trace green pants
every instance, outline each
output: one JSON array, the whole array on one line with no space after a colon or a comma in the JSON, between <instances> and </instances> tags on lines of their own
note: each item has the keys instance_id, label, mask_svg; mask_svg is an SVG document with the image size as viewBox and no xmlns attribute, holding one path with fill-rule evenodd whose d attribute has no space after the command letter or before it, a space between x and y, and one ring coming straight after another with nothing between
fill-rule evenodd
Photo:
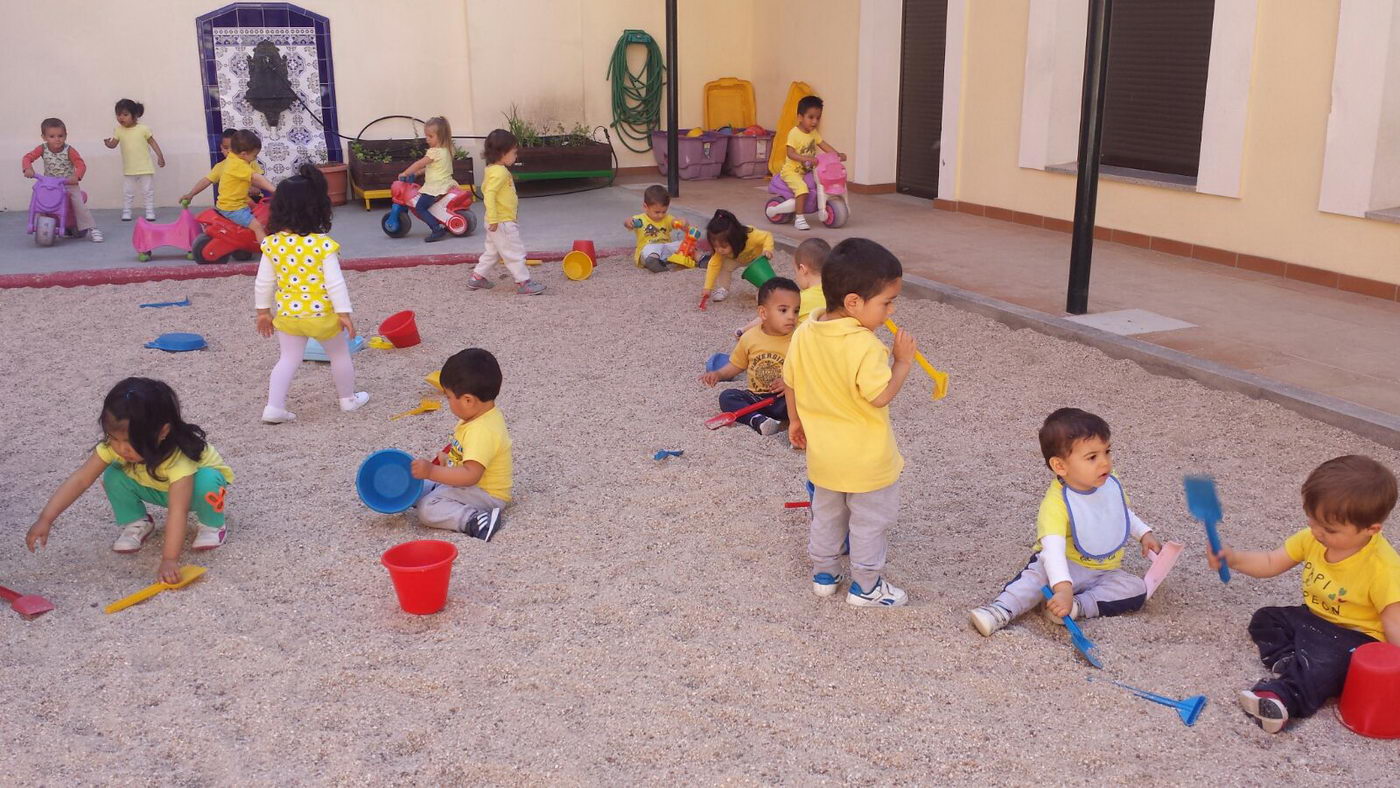
<instances>
[{"instance_id":1,"label":"green pants","mask_svg":"<svg viewBox=\"0 0 1400 788\"><path fill-rule=\"evenodd\" d=\"M120 463L112 463L103 473L102 482L118 525L124 526L142 519L147 516L146 503L168 508L169 493L141 485L121 470ZM190 508L200 524L221 529L225 525L224 500L227 483L222 473L211 467L200 467L193 477L193 491Z\"/></svg>"}]
</instances>

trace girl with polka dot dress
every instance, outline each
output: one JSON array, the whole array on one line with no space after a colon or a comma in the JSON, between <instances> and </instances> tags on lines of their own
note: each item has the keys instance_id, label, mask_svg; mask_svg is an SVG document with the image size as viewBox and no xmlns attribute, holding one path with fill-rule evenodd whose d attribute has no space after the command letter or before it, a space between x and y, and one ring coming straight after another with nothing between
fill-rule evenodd
<instances>
[{"instance_id":1,"label":"girl with polka dot dress","mask_svg":"<svg viewBox=\"0 0 1400 788\"><path fill-rule=\"evenodd\" d=\"M269 338L276 332L282 355L270 374L268 399L261 421L272 424L294 421L296 415L287 410L287 396L296 371L302 363L308 339L316 339L326 351L342 412L357 410L369 400L367 392L356 392L349 342L355 335L350 298L338 259L339 244L325 233L331 228L332 210L323 173L311 165L302 165L298 174L279 183L273 200L255 284L256 327L259 334Z\"/></svg>"}]
</instances>

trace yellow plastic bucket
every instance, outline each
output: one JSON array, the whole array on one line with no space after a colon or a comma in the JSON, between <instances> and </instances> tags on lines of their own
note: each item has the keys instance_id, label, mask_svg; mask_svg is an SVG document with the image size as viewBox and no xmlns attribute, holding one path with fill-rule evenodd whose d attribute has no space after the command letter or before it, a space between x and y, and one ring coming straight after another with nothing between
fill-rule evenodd
<instances>
[{"instance_id":1,"label":"yellow plastic bucket","mask_svg":"<svg viewBox=\"0 0 1400 788\"><path fill-rule=\"evenodd\" d=\"M570 280L581 281L590 277L594 266L591 259L585 252L577 251L571 251L563 257L562 265L563 271Z\"/></svg>"}]
</instances>

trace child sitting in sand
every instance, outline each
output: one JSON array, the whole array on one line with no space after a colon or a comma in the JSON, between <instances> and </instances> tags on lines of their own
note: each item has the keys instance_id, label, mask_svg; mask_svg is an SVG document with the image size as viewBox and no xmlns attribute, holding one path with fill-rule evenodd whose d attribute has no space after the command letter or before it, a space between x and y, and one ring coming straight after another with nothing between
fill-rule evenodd
<instances>
[{"instance_id":1,"label":"child sitting in sand","mask_svg":"<svg viewBox=\"0 0 1400 788\"><path fill-rule=\"evenodd\" d=\"M502 385L502 372L495 357L484 349L470 348L452 355L441 368L439 380L453 414L459 418L450 445L434 460L415 459L410 467L413 478L427 480L426 491L417 506L420 522L425 526L459 532L488 542L502 525L502 510L511 500L512 478L512 442L504 419L495 402Z\"/></svg>"},{"instance_id":2,"label":"child sitting in sand","mask_svg":"<svg viewBox=\"0 0 1400 788\"><path fill-rule=\"evenodd\" d=\"M96 227L90 210L86 207L79 184L86 171L85 162L75 149L66 143L67 135L66 125L59 118L47 118L41 122L41 136L45 142L22 157L22 171L26 178L36 177L32 165L37 160L42 160L45 175L49 177L60 177L65 179L65 187L78 234L87 233L92 242L101 243L104 239L102 232Z\"/></svg>"},{"instance_id":3,"label":"child sitting in sand","mask_svg":"<svg viewBox=\"0 0 1400 788\"><path fill-rule=\"evenodd\" d=\"M809 238L797 246L793 259L795 271L794 281L801 290L797 322L798 326L805 321L812 311L825 307L825 297L821 285L821 271L832 247L822 238ZM759 325L760 320L756 319L735 332L736 336L741 336L745 332Z\"/></svg>"},{"instance_id":4,"label":"child sitting in sand","mask_svg":"<svg viewBox=\"0 0 1400 788\"><path fill-rule=\"evenodd\" d=\"M624 227L636 233L636 247L634 258L636 265L654 273L669 271L667 260L679 250L681 242L672 240L677 220L669 213L670 195L664 186L652 185L645 190L643 198L643 213L635 215L624 221ZM686 266L671 264L675 268L682 268Z\"/></svg>"},{"instance_id":5,"label":"child sitting in sand","mask_svg":"<svg viewBox=\"0 0 1400 788\"><path fill-rule=\"evenodd\" d=\"M725 367L700 375L700 381L711 388L720 380L730 380L747 369L748 375L748 389L726 389L719 397L720 408L726 412L733 412L776 395L779 399L766 407L737 419L766 437L781 431L787 405L781 397L785 390L782 373L785 357L797 319L800 297L799 287L792 280L775 276L759 287L758 304L759 325L742 334Z\"/></svg>"},{"instance_id":6,"label":"child sitting in sand","mask_svg":"<svg viewBox=\"0 0 1400 788\"><path fill-rule=\"evenodd\" d=\"M706 300L723 301L727 297L734 269L746 266L761 257L769 260L773 254L774 244L772 233L741 224L732 212L721 209L716 211L706 228L709 243L713 251L708 263L702 295L702 305Z\"/></svg>"},{"instance_id":7,"label":"child sitting in sand","mask_svg":"<svg viewBox=\"0 0 1400 788\"><path fill-rule=\"evenodd\" d=\"M249 205L249 193L253 186L270 193L274 191L272 184L251 166L261 150L261 140L253 131L238 130L230 140L230 152L222 163L211 170L207 178L211 180L218 179L218 198L215 205L217 212L234 223L252 230L260 244L266 236L265 229L255 217Z\"/></svg>"},{"instance_id":8,"label":"child sitting in sand","mask_svg":"<svg viewBox=\"0 0 1400 788\"><path fill-rule=\"evenodd\" d=\"M198 524L193 550L217 549L225 540L225 494L234 474L198 426L183 421L177 396L167 383L133 376L117 383L106 396L98 423L105 435L84 463L55 491L26 535L26 546L32 551L45 545L55 520L100 477L121 533L112 546L116 553L136 553L156 527L146 508L146 503L167 507L163 552L157 573L157 581L172 583L180 580L179 561L186 533L188 512L194 511Z\"/></svg>"},{"instance_id":9,"label":"child sitting in sand","mask_svg":"<svg viewBox=\"0 0 1400 788\"><path fill-rule=\"evenodd\" d=\"M794 332L783 368L791 444L806 449L808 474L812 489L809 547L814 595L836 595L844 577L838 569L848 536L851 576L846 601L853 606L899 606L907 603L907 594L884 579L889 529L897 519L899 507L899 478L904 462L898 450L887 410L908 376L917 344L905 330L896 334L891 367L890 353L873 332L894 313L893 303L902 288L902 265L887 249L868 239L854 238L839 243L828 259L822 277L827 309L817 311Z\"/></svg>"},{"instance_id":10,"label":"child sitting in sand","mask_svg":"<svg viewBox=\"0 0 1400 788\"><path fill-rule=\"evenodd\" d=\"M1038 434L1044 460L1055 475L1041 503L1037 520L1037 544L1031 561L1002 591L993 602L970 611L971 624L986 637L1042 602L1042 586L1050 585L1055 595L1045 603L1045 617L1059 624L1066 615L1074 619L1119 615L1140 609L1147 599L1144 580L1120 568L1125 545L1130 536L1140 542L1144 556L1161 551L1161 542L1131 509L1121 483L1112 472L1110 428L1101 417L1076 408L1061 408L1048 415Z\"/></svg>"},{"instance_id":11,"label":"child sitting in sand","mask_svg":"<svg viewBox=\"0 0 1400 788\"><path fill-rule=\"evenodd\" d=\"M1308 523L1273 551L1245 551L1222 547L1217 556L1208 554L1210 567L1217 570L1222 560L1232 569L1255 578L1275 577L1302 563L1303 605L1288 607L1265 607L1255 611L1248 628L1264 666L1275 675L1238 694L1239 705L1265 732L1278 733L1293 719L1308 717L1342 691L1354 648L1377 640L1400 645L1400 557L1380 531L1397 501L1396 475L1370 457L1351 455L1329 460L1314 470L1302 485L1302 505Z\"/></svg>"}]
</instances>

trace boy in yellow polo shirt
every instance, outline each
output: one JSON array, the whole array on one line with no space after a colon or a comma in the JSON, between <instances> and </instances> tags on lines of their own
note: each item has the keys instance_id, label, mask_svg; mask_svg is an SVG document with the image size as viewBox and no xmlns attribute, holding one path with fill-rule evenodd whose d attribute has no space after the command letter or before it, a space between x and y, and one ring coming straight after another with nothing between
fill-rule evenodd
<instances>
[{"instance_id":1,"label":"boy in yellow polo shirt","mask_svg":"<svg viewBox=\"0 0 1400 788\"><path fill-rule=\"evenodd\" d=\"M217 178L219 193L215 206L219 213L234 223L251 229L260 244L265 236L265 231L261 223L257 220L249 206L249 191L254 186L269 192L275 191L273 185L254 170L254 162L261 148L260 138L252 131L238 130L230 140L230 152L226 159L214 168L207 177L212 181Z\"/></svg>"},{"instance_id":2,"label":"boy in yellow polo shirt","mask_svg":"<svg viewBox=\"0 0 1400 788\"><path fill-rule=\"evenodd\" d=\"M206 176L199 177L192 187L181 197L181 201L192 201L194 197L211 186L218 184L222 176L225 160L231 151L230 141L237 133L237 129L227 128L221 133L220 148L220 160ZM262 175L264 172L259 163L255 160L250 165L256 174ZM255 187L250 190L250 197L262 192Z\"/></svg>"},{"instance_id":3,"label":"boy in yellow polo shirt","mask_svg":"<svg viewBox=\"0 0 1400 788\"><path fill-rule=\"evenodd\" d=\"M766 437L780 432L786 413L786 405L782 398L785 387L782 376L785 357L797 319L799 304L799 288L792 280L782 277L773 277L764 283L758 290L759 325L746 331L739 339L726 364L720 369L702 374L699 381L712 388L721 380L730 380L747 369L748 389L727 389L720 394L719 405L724 412L734 412L776 395L778 401L737 419Z\"/></svg>"},{"instance_id":4,"label":"boy in yellow polo shirt","mask_svg":"<svg viewBox=\"0 0 1400 788\"><path fill-rule=\"evenodd\" d=\"M439 381L447 397L450 409L459 419L450 444L434 461L415 459L411 466L412 477L429 481L418 505L419 520L425 526L459 532L488 542L502 524L502 510L511 501L512 479L512 442L502 415L495 402L502 385L502 373L495 356L482 348L469 348L450 356L441 369Z\"/></svg>"},{"instance_id":5,"label":"boy in yellow polo shirt","mask_svg":"<svg viewBox=\"0 0 1400 788\"><path fill-rule=\"evenodd\" d=\"M903 466L890 423L888 406L907 378L915 351L915 339L904 330L896 334L891 368L888 351L873 331L892 315L902 284L902 266L895 256L873 240L852 237L835 246L821 274L827 307L816 312L794 332L783 371L792 445L807 450L808 479L814 487L808 550L813 566L813 592L819 596L835 595L843 578L839 566L844 541L849 537L851 581L845 601L855 606L898 606L907 603L906 593L882 578L887 552L887 532L899 514L898 479Z\"/></svg>"},{"instance_id":6,"label":"boy in yellow polo shirt","mask_svg":"<svg viewBox=\"0 0 1400 788\"><path fill-rule=\"evenodd\" d=\"M782 214L794 214L794 228L803 231L811 229L802 211L809 191L804 175L816 165L816 150L831 153L838 153L835 149L824 141L818 129L820 124L824 105L818 96L806 96L798 102L796 123L789 131L786 141L786 157L779 174L794 196L788 200L765 209L770 219ZM845 154L838 154L841 160L846 161Z\"/></svg>"},{"instance_id":7,"label":"boy in yellow polo shirt","mask_svg":"<svg viewBox=\"0 0 1400 788\"><path fill-rule=\"evenodd\" d=\"M1247 629L1264 663L1275 675L1238 694L1239 705L1265 732L1278 733L1293 719L1311 716L1328 700L1341 694L1354 648L1377 640L1400 646L1400 556L1380 532L1397 501L1397 480L1389 469L1367 456L1347 455L1324 462L1309 475L1302 487L1302 505L1308 524L1273 551L1238 551L1225 547L1207 559L1213 570L1224 560L1231 569L1256 578L1274 577L1302 563L1303 606L1265 607L1256 611Z\"/></svg>"}]
</instances>

